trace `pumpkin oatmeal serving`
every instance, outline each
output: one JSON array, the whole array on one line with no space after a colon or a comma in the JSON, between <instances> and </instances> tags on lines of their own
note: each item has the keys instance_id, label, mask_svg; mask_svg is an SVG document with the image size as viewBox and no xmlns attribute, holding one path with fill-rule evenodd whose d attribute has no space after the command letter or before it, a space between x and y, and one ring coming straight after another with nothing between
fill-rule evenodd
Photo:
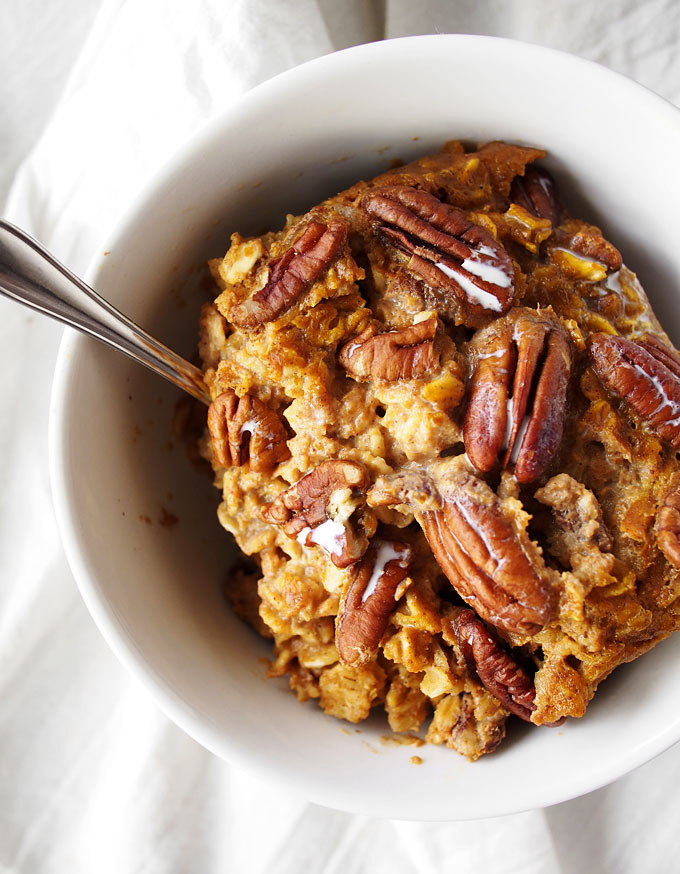
<instances>
[{"instance_id":1,"label":"pumpkin oatmeal serving","mask_svg":"<svg viewBox=\"0 0 680 874\"><path fill-rule=\"evenodd\" d=\"M680 357L657 322L639 282L598 228L567 214L537 149L492 142L470 152L454 141L435 154L358 184L288 221L283 230L248 239L234 233L226 256L210 263L220 293L201 313L200 353L212 400L202 447L222 494L218 519L252 561L231 573L226 592L237 614L273 642L272 676L286 675L300 700L316 699L326 713L356 723L383 707L393 732L425 731L428 742L446 745L473 760L499 746L510 714L541 727L582 716L598 685L615 667L640 655L680 626Z\"/></svg>"}]
</instances>

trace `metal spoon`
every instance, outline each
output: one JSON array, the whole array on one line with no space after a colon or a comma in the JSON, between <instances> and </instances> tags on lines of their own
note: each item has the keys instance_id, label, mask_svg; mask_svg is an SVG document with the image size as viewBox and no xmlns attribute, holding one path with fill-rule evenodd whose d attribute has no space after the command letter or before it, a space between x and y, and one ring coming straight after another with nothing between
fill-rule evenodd
<instances>
[{"instance_id":1,"label":"metal spoon","mask_svg":"<svg viewBox=\"0 0 680 874\"><path fill-rule=\"evenodd\" d=\"M0 293L39 312L52 317L97 339L143 364L206 404L210 404L210 396L200 370L152 337L102 298L91 288L61 264L36 241L19 229L6 221L0 220Z\"/></svg>"}]
</instances>

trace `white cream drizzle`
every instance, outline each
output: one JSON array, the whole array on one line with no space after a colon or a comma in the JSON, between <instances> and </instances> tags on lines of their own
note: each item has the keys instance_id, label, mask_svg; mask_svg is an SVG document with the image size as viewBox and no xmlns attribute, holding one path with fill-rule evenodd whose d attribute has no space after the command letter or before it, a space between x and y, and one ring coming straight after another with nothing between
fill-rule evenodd
<instances>
[{"instance_id":1,"label":"white cream drizzle","mask_svg":"<svg viewBox=\"0 0 680 874\"><path fill-rule=\"evenodd\" d=\"M346 538L346 530L343 524L332 519L328 519L320 525L312 529L309 538L313 543L317 544L327 551L330 555L337 555L341 554L345 544Z\"/></svg>"},{"instance_id":2,"label":"white cream drizzle","mask_svg":"<svg viewBox=\"0 0 680 874\"><path fill-rule=\"evenodd\" d=\"M403 557L401 553L397 551L391 543L387 542L382 542L378 548L375 562L371 576L362 595L361 602L364 603L375 591L378 583L385 570L386 565L391 561L402 558L400 564L403 568Z\"/></svg>"},{"instance_id":3,"label":"white cream drizzle","mask_svg":"<svg viewBox=\"0 0 680 874\"><path fill-rule=\"evenodd\" d=\"M242 437L245 432L250 432L248 433L254 434L257 429L259 422L255 419L248 419L241 427L239 433L239 437Z\"/></svg>"},{"instance_id":4,"label":"white cream drizzle","mask_svg":"<svg viewBox=\"0 0 680 874\"><path fill-rule=\"evenodd\" d=\"M478 255L485 255L488 257L493 257L495 253L488 247L480 246L478 250L474 251L470 258L463 260L461 266L470 273L480 277L484 281L502 288L506 288L510 286L512 281L510 276L501 268L479 258Z\"/></svg>"},{"instance_id":5,"label":"white cream drizzle","mask_svg":"<svg viewBox=\"0 0 680 874\"><path fill-rule=\"evenodd\" d=\"M555 247L553 251L558 252L562 252L569 255L575 259L586 263L593 264L606 268L606 264L600 260L593 257L586 256L571 249L563 247Z\"/></svg>"},{"instance_id":6,"label":"white cream drizzle","mask_svg":"<svg viewBox=\"0 0 680 874\"><path fill-rule=\"evenodd\" d=\"M486 548L489 556L489 560L494 563L494 567L490 575L493 577L497 570L507 563L507 559L504 553L494 548L494 545L489 542L488 533L484 528L479 526L471 516L466 506L458 500L455 505L467 524L475 533L480 539ZM442 531L437 513L434 516L438 529ZM453 531L448 533L452 533L457 542L460 544L460 540Z\"/></svg>"},{"instance_id":7,"label":"white cream drizzle","mask_svg":"<svg viewBox=\"0 0 680 874\"><path fill-rule=\"evenodd\" d=\"M530 416L525 415L518 430L513 446L510 458L510 462L516 464L519 455L524 437L530 421ZM506 428L504 440L501 449L506 450L508 449L511 432L514 424L513 413L513 399L509 398L506 402L507 415L506 420Z\"/></svg>"},{"instance_id":8,"label":"white cream drizzle","mask_svg":"<svg viewBox=\"0 0 680 874\"><path fill-rule=\"evenodd\" d=\"M673 418L663 423L674 426L680 425L680 406L675 402L668 398L661 381L655 376L651 375L639 365L636 364L632 367L645 379L651 381L661 398L660 402L654 410L650 413L648 418L654 417L667 407L670 409Z\"/></svg>"},{"instance_id":9,"label":"white cream drizzle","mask_svg":"<svg viewBox=\"0 0 680 874\"><path fill-rule=\"evenodd\" d=\"M513 406L513 402L512 398L508 398L506 402L506 427L504 440L501 449L502 451L507 450L512 429L513 423L513 415L512 410Z\"/></svg>"},{"instance_id":10,"label":"white cream drizzle","mask_svg":"<svg viewBox=\"0 0 680 874\"><path fill-rule=\"evenodd\" d=\"M620 270L615 272L608 274L604 282L604 286L609 290L614 292L620 295L622 294L622 288L620 282Z\"/></svg>"},{"instance_id":11,"label":"white cream drizzle","mask_svg":"<svg viewBox=\"0 0 680 874\"><path fill-rule=\"evenodd\" d=\"M307 538L312 529L307 526L302 529L298 534L296 538L298 542L303 546L307 546Z\"/></svg>"},{"instance_id":12,"label":"white cream drizzle","mask_svg":"<svg viewBox=\"0 0 680 874\"><path fill-rule=\"evenodd\" d=\"M436 267L441 270L444 274L453 279L458 283L470 300L482 306L483 308L499 312L502 310L500 301L492 294L481 289L476 285L462 273L441 262L436 262Z\"/></svg>"},{"instance_id":13,"label":"white cream drizzle","mask_svg":"<svg viewBox=\"0 0 680 874\"><path fill-rule=\"evenodd\" d=\"M501 358L506 354L506 350L502 349L497 350L497 351L484 354L478 354L477 357L479 360L483 360L493 358Z\"/></svg>"},{"instance_id":14,"label":"white cream drizzle","mask_svg":"<svg viewBox=\"0 0 680 874\"><path fill-rule=\"evenodd\" d=\"M513 447L510 459L511 463L516 463L530 420L530 416L525 416L522 421L518 430L517 436L515 441Z\"/></svg>"}]
</instances>

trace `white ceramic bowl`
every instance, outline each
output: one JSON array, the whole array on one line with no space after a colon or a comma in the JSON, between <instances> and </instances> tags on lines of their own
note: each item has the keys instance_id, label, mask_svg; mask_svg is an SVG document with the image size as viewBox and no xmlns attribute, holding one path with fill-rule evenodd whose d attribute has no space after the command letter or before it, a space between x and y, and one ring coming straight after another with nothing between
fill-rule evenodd
<instances>
[{"instance_id":1,"label":"white ceramic bowl","mask_svg":"<svg viewBox=\"0 0 680 874\"><path fill-rule=\"evenodd\" d=\"M472 765L447 748L385 745L386 723L379 718L354 728L326 716L313 704L302 705L288 692L286 682L265 679L266 646L229 613L219 589L230 560L229 540L216 523L217 491L193 468L171 434L170 423L178 392L144 369L89 340L67 333L61 350L54 389L51 429L51 465L55 502L66 551L86 603L109 644L173 720L208 749L324 805L377 816L425 820L479 818L548 805L602 786L656 755L680 738L680 637L667 641L605 682L584 719L551 730L514 727L500 750ZM325 196L400 159L437 150L446 139L502 139L545 147L566 203L603 226L647 288L661 318L676 340L680 248L677 244L676 211L680 198L680 113L653 93L597 65L543 48L492 38L442 35L365 45L308 63L258 87L201 132L141 196L95 260L88 279L107 299L186 356L195 349L198 300L191 278L205 258L225 252L230 231L252 232L281 225L286 212L303 211ZM166 512L179 518L174 527L162 524ZM409 762L416 751L424 761L418 768Z\"/></svg>"}]
</instances>

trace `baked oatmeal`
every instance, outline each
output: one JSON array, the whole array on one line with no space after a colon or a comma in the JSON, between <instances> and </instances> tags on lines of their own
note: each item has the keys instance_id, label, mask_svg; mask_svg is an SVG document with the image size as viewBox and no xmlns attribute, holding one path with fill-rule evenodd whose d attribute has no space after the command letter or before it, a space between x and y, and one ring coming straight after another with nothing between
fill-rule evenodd
<instances>
[{"instance_id":1,"label":"baked oatmeal","mask_svg":"<svg viewBox=\"0 0 680 874\"><path fill-rule=\"evenodd\" d=\"M286 675L299 700L316 699L326 713L356 723L383 707L393 732L417 732L474 760L498 747L510 714L541 727L582 716L599 683L617 666L642 654L680 625L680 357L661 328L635 275L598 228L567 214L539 150L495 142L471 151L452 141L443 150L350 188L286 222L283 230L248 239L234 233L227 255L210 263L220 293L201 313L200 352L212 398L202 450L212 464L222 497L218 519L253 563L233 572L226 591L238 615L273 642L272 676Z\"/></svg>"}]
</instances>

